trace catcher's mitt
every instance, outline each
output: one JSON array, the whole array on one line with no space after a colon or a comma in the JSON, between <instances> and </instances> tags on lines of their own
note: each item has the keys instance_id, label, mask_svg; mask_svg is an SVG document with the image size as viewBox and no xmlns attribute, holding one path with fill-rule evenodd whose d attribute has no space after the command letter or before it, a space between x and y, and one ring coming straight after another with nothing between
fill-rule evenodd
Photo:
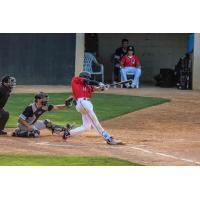
<instances>
[{"instance_id":1,"label":"catcher's mitt","mask_svg":"<svg viewBox=\"0 0 200 200\"><path fill-rule=\"evenodd\" d=\"M73 105L74 98L72 96L68 97L65 101L65 106L70 107Z\"/></svg>"}]
</instances>

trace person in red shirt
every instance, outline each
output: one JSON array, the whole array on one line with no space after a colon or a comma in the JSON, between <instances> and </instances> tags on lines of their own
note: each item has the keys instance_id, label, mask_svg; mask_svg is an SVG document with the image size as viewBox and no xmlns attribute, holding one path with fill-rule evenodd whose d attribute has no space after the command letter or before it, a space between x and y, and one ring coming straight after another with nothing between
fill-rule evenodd
<instances>
[{"instance_id":1,"label":"person in red shirt","mask_svg":"<svg viewBox=\"0 0 200 200\"><path fill-rule=\"evenodd\" d=\"M141 65L139 57L134 54L134 48L133 46L129 46L128 49L128 53L124 56L122 58L120 63L121 65L121 80L123 81L127 81L127 73L132 73L134 74L134 78L130 87L133 88L139 88L139 81L141 74ZM127 84L126 87L129 87L129 84Z\"/></svg>"},{"instance_id":2,"label":"person in red shirt","mask_svg":"<svg viewBox=\"0 0 200 200\"><path fill-rule=\"evenodd\" d=\"M91 74L88 72L82 71L79 76L74 77L71 82L72 88L73 96L76 102L76 108L79 113L81 113L82 117L82 126L69 130L63 134L63 139L67 139L68 137L76 135L89 130L92 127L102 136L107 143L107 144L114 145L122 144L121 140L117 140L110 136L108 132L105 131L98 120L95 113L93 109L93 106L91 101L92 95L94 91L102 91L106 89L106 85L100 82L94 81L96 80L91 80Z\"/></svg>"}]
</instances>

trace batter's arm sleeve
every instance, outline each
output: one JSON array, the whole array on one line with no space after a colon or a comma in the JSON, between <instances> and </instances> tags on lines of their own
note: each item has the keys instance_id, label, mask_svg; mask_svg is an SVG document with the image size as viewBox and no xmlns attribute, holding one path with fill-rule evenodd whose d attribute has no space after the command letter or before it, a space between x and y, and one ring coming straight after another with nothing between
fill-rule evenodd
<instances>
[{"instance_id":1,"label":"batter's arm sleeve","mask_svg":"<svg viewBox=\"0 0 200 200\"><path fill-rule=\"evenodd\" d=\"M84 79L84 84L86 85L99 86L99 82L94 80L86 79Z\"/></svg>"}]
</instances>

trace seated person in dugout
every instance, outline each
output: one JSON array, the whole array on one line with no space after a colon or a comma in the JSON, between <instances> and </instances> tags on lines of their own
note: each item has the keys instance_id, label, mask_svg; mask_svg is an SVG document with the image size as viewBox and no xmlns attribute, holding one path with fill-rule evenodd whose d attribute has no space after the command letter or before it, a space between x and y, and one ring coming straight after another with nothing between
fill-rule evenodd
<instances>
[{"instance_id":1,"label":"seated person in dugout","mask_svg":"<svg viewBox=\"0 0 200 200\"><path fill-rule=\"evenodd\" d=\"M122 57L127 54L127 50L128 44L129 43L128 39L123 39L121 42L121 47L117 48L115 52L113 59L112 57L112 62L114 62L114 77L115 81L120 81L121 77L120 76L120 62Z\"/></svg>"},{"instance_id":2,"label":"seated person in dugout","mask_svg":"<svg viewBox=\"0 0 200 200\"><path fill-rule=\"evenodd\" d=\"M124 56L122 58L120 63L121 65L121 70L120 68L121 76L121 81L127 81L127 75L128 73L132 73L134 76L131 86L128 84L124 85L128 88L139 88L139 81L141 74L141 65L139 57L134 53L134 48L133 46L129 46L128 49L128 53Z\"/></svg>"},{"instance_id":3,"label":"seated person in dugout","mask_svg":"<svg viewBox=\"0 0 200 200\"><path fill-rule=\"evenodd\" d=\"M63 132L67 130L67 127L64 127L54 124L49 120L40 121L38 120L40 116L46 112L56 110L64 110L67 108L71 107L73 99L73 97L70 97L65 100L65 104L61 105L48 105L48 94L44 93L45 92L41 92L35 95L35 102L26 107L22 114L19 116L18 123L18 127L12 134L12 136L25 137L39 137L41 128L42 129L46 129L46 128L52 131L52 135L54 132L58 133Z\"/></svg>"}]
</instances>

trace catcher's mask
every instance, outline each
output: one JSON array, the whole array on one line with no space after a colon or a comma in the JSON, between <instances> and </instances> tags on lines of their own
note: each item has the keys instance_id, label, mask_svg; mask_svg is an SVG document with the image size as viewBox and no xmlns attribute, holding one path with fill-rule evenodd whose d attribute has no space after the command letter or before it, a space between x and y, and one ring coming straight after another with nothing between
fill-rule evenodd
<instances>
[{"instance_id":1,"label":"catcher's mask","mask_svg":"<svg viewBox=\"0 0 200 200\"><path fill-rule=\"evenodd\" d=\"M79 77L86 78L87 79L91 79L91 73L86 71L82 71L79 75Z\"/></svg>"},{"instance_id":2,"label":"catcher's mask","mask_svg":"<svg viewBox=\"0 0 200 200\"><path fill-rule=\"evenodd\" d=\"M37 102L39 98L40 99L43 101L41 102L43 106L46 106L48 102L48 94L43 92L40 92L36 94L35 97L35 102Z\"/></svg>"},{"instance_id":3,"label":"catcher's mask","mask_svg":"<svg viewBox=\"0 0 200 200\"><path fill-rule=\"evenodd\" d=\"M12 90L15 86L16 88L16 79L15 78L8 75L4 76L1 80L2 85L3 85L7 87Z\"/></svg>"}]
</instances>

